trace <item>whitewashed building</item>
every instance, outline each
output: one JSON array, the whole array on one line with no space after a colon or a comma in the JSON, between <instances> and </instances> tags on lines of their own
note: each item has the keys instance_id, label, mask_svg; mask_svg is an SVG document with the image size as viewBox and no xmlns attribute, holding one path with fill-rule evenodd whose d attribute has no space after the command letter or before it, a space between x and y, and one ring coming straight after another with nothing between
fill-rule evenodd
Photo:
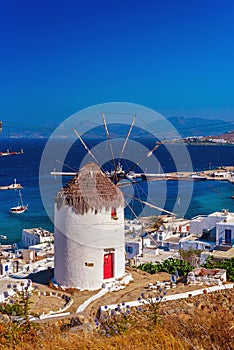
<instances>
[{"instance_id":1,"label":"whitewashed building","mask_svg":"<svg viewBox=\"0 0 234 350\"><path fill-rule=\"evenodd\" d=\"M210 240L214 241L216 245L220 245L225 244L230 245L234 245L234 213L230 212L224 208L221 212L215 212L209 215L205 216L198 216L192 219L190 223L190 230L191 234L197 235L199 237L205 237Z\"/></svg>"},{"instance_id":2,"label":"whitewashed building","mask_svg":"<svg viewBox=\"0 0 234 350\"><path fill-rule=\"evenodd\" d=\"M82 168L72 180L68 182L66 186L62 188L56 197L55 204L55 230L54 234L55 264L55 272L54 274L55 282L64 287L72 287L81 290L97 290L107 282L123 277L125 273L125 253L124 230L124 202L122 193L100 169L95 163L89 163Z\"/></svg>"},{"instance_id":3,"label":"whitewashed building","mask_svg":"<svg viewBox=\"0 0 234 350\"><path fill-rule=\"evenodd\" d=\"M27 248L30 246L34 246L34 245L46 242L51 242L55 239L54 238L53 234L45 229L41 228L31 228L27 229L23 229L22 232L22 241L25 248Z\"/></svg>"},{"instance_id":4,"label":"whitewashed building","mask_svg":"<svg viewBox=\"0 0 234 350\"><path fill-rule=\"evenodd\" d=\"M194 218L190 221L190 233L196 235L200 237L206 235L207 237L208 238L213 240L214 242L216 239L216 227L217 223L227 219L227 218L230 214L228 210L224 209L220 212L215 212L211 214L207 215L200 215Z\"/></svg>"},{"instance_id":5,"label":"whitewashed building","mask_svg":"<svg viewBox=\"0 0 234 350\"><path fill-rule=\"evenodd\" d=\"M234 246L234 213L229 213L224 219L216 224L216 244L219 245L223 245Z\"/></svg>"}]
</instances>

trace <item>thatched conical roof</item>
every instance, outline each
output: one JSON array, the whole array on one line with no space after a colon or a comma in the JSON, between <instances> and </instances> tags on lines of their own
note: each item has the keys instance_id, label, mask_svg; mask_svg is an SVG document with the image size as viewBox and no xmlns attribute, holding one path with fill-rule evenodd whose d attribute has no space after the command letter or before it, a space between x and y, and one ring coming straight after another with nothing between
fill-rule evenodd
<instances>
[{"instance_id":1,"label":"thatched conical roof","mask_svg":"<svg viewBox=\"0 0 234 350\"><path fill-rule=\"evenodd\" d=\"M83 214L91 210L96 214L100 212L104 207L107 211L112 208L116 208L123 207L124 201L122 193L102 171L96 163L89 163L81 168L79 172L59 191L55 199L58 210L64 206L67 205L73 208L77 214Z\"/></svg>"}]
</instances>

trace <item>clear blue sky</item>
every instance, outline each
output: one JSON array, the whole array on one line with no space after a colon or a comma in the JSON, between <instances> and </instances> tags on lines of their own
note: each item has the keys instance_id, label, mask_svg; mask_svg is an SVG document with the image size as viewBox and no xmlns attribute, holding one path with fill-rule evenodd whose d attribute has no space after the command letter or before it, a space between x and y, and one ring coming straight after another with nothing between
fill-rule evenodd
<instances>
[{"instance_id":1,"label":"clear blue sky","mask_svg":"<svg viewBox=\"0 0 234 350\"><path fill-rule=\"evenodd\" d=\"M141 104L154 109L166 116L180 115L184 116L215 117L234 121L234 0L228 0L112 0L105 1L100 0L0 0L0 97L0 119L18 123L21 122L49 126L60 123L64 119L83 108L105 102L121 101Z\"/></svg>"}]
</instances>

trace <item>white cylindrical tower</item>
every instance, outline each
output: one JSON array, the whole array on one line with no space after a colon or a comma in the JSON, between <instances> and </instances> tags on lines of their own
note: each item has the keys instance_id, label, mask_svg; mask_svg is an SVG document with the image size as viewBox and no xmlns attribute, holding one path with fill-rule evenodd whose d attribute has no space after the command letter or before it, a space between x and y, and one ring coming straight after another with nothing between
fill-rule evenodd
<instances>
[{"instance_id":1,"label":"white cylindrical tower","mask_svg":"<svg viewBox=\"0 0 234 350\"><path fill-rule=\"evenodd\" d=\"M55 198L55 230L54 234L55 246L55 281L60 285L65 287L76 288L82 290L95 290L101 288L104 283L112 279L121 278L125 273L125 252L124 229L124 201L122 193L101 170L95 163L89 163L82 168L72 180L68 182L66 186L62 188Z\"/></svg>"}]
</instances>

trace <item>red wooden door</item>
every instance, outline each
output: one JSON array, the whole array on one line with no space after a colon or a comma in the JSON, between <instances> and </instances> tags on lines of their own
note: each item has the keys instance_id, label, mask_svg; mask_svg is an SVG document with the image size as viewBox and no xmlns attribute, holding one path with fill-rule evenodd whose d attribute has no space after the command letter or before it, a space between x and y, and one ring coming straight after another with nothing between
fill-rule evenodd
<instances>
[{"instance_id":1,"label":"red wooden door","mask_svg":"<svg viewBox=\"0 0 234 350\"><path fill-rule=\"evenodd\" d=\"M109 253L104 255L104 279L112 278L113 276L113 254L111 253Z\"/></svg>"}]
</instances>

